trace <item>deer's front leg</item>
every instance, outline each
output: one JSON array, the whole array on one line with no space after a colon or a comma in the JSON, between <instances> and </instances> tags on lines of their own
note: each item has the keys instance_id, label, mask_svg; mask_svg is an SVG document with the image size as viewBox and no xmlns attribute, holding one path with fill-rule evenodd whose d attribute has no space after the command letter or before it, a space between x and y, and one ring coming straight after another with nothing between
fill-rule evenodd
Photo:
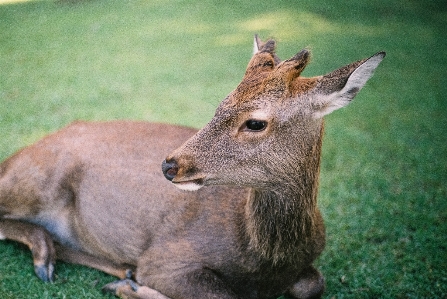
<instances>
[{"instance_id":1,"label":"deer's front leg","mask_svg":"<svg viewBox=\"0 0 447 299\"><path fill-rule=\"evenodd\" d=\"M121 298L128 299L171 299L165 296L159 292L146 286L142 286L138 284L129 278L127 279L120 280L110 283L103 287L103 292L108 292L113 294Z\"/></svg>"},{"instance_id":2,"label":"deer's front leg","mask_svg":"<svg viewBox=\"0 0 447 299\"><path fill-rule=\"evenodd\" d=\"M20 242L28 246L32 253L35 273L40 279L46 282L52 282L54 273L55 255L56 257L53 241L47 231L42 227L37 225L16 220L4 219L0 219L0 239L8 239Z\"/></svg>"},{"instance_id":3,"label":"deer's front leg","mask_svg":"<svg viewBox=\"0 0 447 299\"><path fill-rule=\"evenodd\" d=\"M173 299L182 298L186 299L207 298L232 299L239 299L212 271L205 269L198 269L192 272L181 274L162 274L149 277L143 277L143 280L149 279L155 282L157 290L137 283L130 279L125 279L106 285L103 290L114 294L122 298L137 299ZM169 294L169 297L163 294Z\"/></svg>"},{"instance_id":4,"label":"deer's front leg","mask_svg":"<svg viewBox=\"0 0 447 299\"><path fill-rule=\"evenodd\" d=\"M325 282L324 278L319 271L312 266L303 271L299 279L289 290L287 294L291 297L297 299L312 299L321 298L322 295L325 289Z\"/></svg>"}]
</instances>

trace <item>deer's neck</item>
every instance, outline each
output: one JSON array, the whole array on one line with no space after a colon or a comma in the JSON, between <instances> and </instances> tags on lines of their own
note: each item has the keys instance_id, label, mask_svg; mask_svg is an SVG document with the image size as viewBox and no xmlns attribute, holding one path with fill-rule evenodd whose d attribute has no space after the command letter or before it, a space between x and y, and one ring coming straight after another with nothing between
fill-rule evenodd
<instances>
[{"instance_id":1,"label":"deer's neck","mask_svg":"<svg viewBox=\"0 0 447 299\"><path fill-rule=\"evenodd\" d=\"M316 223L316 207L315 200L303 199L292 194L287 195L274 192L253 190L251 198L246 208L247 224L247 231L250 238L250 245L266 259L271 260L275 263L292 259L300 259L297 255L307 254L299 251L309 247L308 243L312 241L314 230Z\"/></svg>"},{"instance_id":2,"label":"deer's neck","mask_svg":"<svg viewBox=\"0 0 447 299\"><path fill-rule=\"evenodd\" d=\"M313 246L318 247L324 247L324 229L317 206L317 197L321 147L321 135L312 147L310 158L301 165L299 173L285 177L277 182L276 186L269 189L252 189L246 208L247 233L250 239L250 246L259 252L264 258L273 261L274 264L299 260L316 254L313 250ZM321 246L316 243L322 242ZM316 248L319 252L321 249Z\"/></svg>"}]
</instances>

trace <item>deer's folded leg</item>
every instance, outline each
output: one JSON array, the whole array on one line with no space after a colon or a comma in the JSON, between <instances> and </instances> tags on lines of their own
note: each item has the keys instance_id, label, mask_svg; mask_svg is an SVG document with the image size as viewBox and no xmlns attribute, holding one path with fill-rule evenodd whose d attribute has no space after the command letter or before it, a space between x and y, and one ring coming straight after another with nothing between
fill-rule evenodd
<instances>
[{"instance_id":1,"label":"deer's folded leg","mask_svg":"<svg viewBox=\"0 0 447 299\"><path fill-rule=\"evenodd\" d=\"M149 269L148 273L143 269L137 269L136 279L143 286L136 288L136 293L141 295L138 297L128 297L130 298L159 299L180 298L185 299L208 298L231 299L240 299L241 297L234 293L230 286L226 283L212 270L205 267L201 267L197 265L186 266L178 268L179 264L174 261L170 264L168 263L163 266L157 267L155 271Z\"/></svg>"},{"instance_id":2,"label":"deer's folded leg","mask_svg":"<svg viewBox=\"0 0 447 299\"><path fill-rule=\"evenodd\" d=\"M108 292L120 297L120 298L139 299L170 299L159 292L155 290L145 286L141 286L132 280L127 278L110 283L106 285L102 288L103 292Z\"/></svg>"},{"instance_id":3,"label":"deer's folded leg","mask_svg":"<svg viewBox=\"0 0 447 299\"><path fill-rule=\"evenodd\" d=\"M57 259L67 262L82 265L96 269L117 277L121 279L127 278L131 278L132 274L135 270L135 267L131 265L122 265L116 264L111 261L104 258L96 257L84 252L63 246L55 242L55 246L57 254Z\"/></svg>"},{"instance_id":4,"label":"deer's folded leg","mask_svg":"<svg viewBox=\"0 0 447 299\"><path fill-rule=\"evenodd\" d=\"M6 219L0 219L0 239L7 239L17 241L28 246L32 253L35 273L40 279L46 282L52 282L54 275L55 251L53 241L50 235L43 227L33 224L16 220Z\"/></svg>"}]
</instances>

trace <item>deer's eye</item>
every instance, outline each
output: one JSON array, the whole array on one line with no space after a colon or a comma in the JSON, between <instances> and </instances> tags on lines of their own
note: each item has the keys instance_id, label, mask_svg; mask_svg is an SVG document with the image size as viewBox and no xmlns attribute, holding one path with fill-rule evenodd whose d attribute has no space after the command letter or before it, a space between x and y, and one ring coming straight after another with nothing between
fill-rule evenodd
<instances>
[{"instance_id":1,"label":"deer's eye","mask_svg":"<svg viewBox=\"0 0 447 299\"><path fill-rule=\"evenodd\" d=\"M268 61L263 64L264 67L268 67L272 68L274 66L272 61Z\"/></svg>"},{"instance_id":2,"label":"deer's eye","mask_svg":"<svg viewBox=\"0 0 447 299\"><path fill-rule=\"evenodd\" d=\"M247 120L245 124L246 129L252 131L261 131L265 129L267 125L267 123L266 121L254 120Z\"/></svg>"}]
</instances>

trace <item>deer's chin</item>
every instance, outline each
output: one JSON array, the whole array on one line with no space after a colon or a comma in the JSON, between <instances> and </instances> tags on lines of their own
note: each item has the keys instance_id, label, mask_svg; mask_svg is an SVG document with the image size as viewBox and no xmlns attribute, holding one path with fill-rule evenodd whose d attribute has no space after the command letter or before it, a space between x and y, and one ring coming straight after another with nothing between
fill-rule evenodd
<instances>
[{"instance_id":1,"label":"deer's chin","mask_svg":"<svg viewBox=\"0 0 447 299\"><path fill-rule=\"evenodd\" d=\"M182 190L191 191L196 191L203 187L203 181L201 180L190 180L192 181L174 182L173 182L176 187Z\"/></svg>"}]
</instances>

